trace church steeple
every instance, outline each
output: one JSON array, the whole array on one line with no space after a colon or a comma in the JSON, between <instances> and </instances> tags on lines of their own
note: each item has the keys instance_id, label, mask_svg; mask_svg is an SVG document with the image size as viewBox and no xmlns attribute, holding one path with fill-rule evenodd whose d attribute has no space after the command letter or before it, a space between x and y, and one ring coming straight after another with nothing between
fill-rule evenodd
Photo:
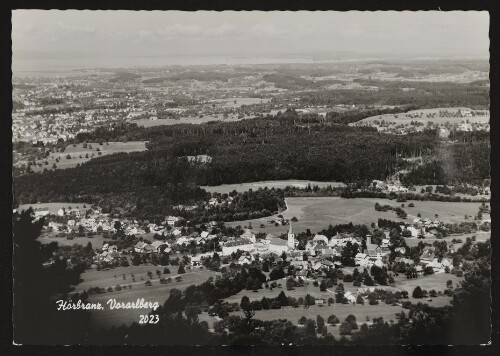
<instances>
[{"instance_id":1,"label":"church steeple","mask_svg":"<svg viewBox=\"0 0 500 356\"><path fill-rule=\"evenodd\" d=\"M295 236L293 232L292 231L292 224L290 221L290 225L288 233L288 246L291 250L292 249L295 247Z\"/></svg>"}]
</instances>

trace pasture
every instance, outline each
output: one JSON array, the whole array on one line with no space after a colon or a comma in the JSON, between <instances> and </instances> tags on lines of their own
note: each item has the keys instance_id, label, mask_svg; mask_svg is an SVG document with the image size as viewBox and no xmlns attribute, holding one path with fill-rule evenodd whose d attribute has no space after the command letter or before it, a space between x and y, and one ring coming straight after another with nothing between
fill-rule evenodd
<instances>
[{"instance_id":1,"label":"pasture","mask_svg":"<svg viewBox=\"0 0 500 356\"><path fill-rule=\"evenodd\" d=\"M287 209L281 213L285 219L297 218L298 222L293 222L293 229L295 233L301 232L309 229L313 232L317 232L331 225L354 223L352 224L365 224L369 227L372 222L377 222L379 218L410 223L420 213L422 218L436 219L435 215L438 214L438 219L446 223L457 223L470 220L465 220L465 215L476 215L481 203L446 202L428 201L413 201L415 207L408 207L409 201L405 203L404 209L408 215L407 219L399 219L393 211L376 211L374 206L377 201L380 205L402 206L398 203L394 200L385 199L363 198L346 199L338 197L286 197ZM288 232L289 225L275 227L270 221L277 218L272 216L246 221L227 222L227 226L247 225L250 221L254 234L260 231L277 235ZM264 224L264 228L260 228L260 224Z\"/></svg>"},{"instance_id":2,"label":"pasture","mask_svg":"<svg viewBox=\"0 0 500 356\"><path fill-rule=\"evenodd\" d=\"M91 328L109 328L113 326L117 327L123 324L128 325L139 321L139 315L143 314L147 314L152 310L142 309L130 309L110 310L106 303L110 299L115 299L119 302L134 302L143 297L145 301L158 302L160 306L168 299L170 290L175 288L181 290L183 290L189 286L203 283L210 277L214 277L217 273L212 271L195 269L179 276L183 279L179 282L175 281L178 266L167 266L171 272L170 274L162 274L160 278L155 272L158 269L163 272L163 266L142 265L138 266L120 267L103 271L89 270L81 274L83 281L75 287L75 291L79 292L94 287L106 288L111 287L114 289L118 284L124 288L118 291L107 292L102 294L94 294L89 296L89 301L95 303L100 303L104 306L105 310L93 310L90 322ZM165 284L160 284L159 279L162 277L172 277L172 282ZM149 270L154 274L152 280L146 275ZM144 286L147 280L151 280L151 286ZM135 283L132 278L132 272L135 277ZM133 288L128 288L129 284ZM122 278L125 273L125 279Z\"/></svg>"},{"instance_id":3,"label":"pasture","mask_svg":"<svg viewBox=\"0 0 500 356\"><path fill-rule=\"evenodd\" d=\"M234 184L227 184L215 186L202 186L200 187L211 193L215 192L222 193L229 193L235 190L238 192L242 192L250 190L257 190L261 188L266 188L270 189L275 188L280 189L284 189L287 187L294 187L302 189L306 188L309 184L312 186L317 186L321 188L330 186L335 187L343 187L346 185L341 182L324 182L304 180L279 180L275 181L263 181L246 183Z\"/></svg>"},{"instance_id":4,"label":"pasture","mask_svg":"<svg viewBox=\"0 0 500 356\"><path fill-rule=\"evenodd\" d=\"M82 143L74 145L68 145L64 152L59 152L51 153L48 157L36 162L42 164L41 167L37 165L32 166L33 171L37 172L41 171L45 168L52 169L54 164L56 164L56 169L63 169L76 167L78 163L81 164L91 160L91 159L115 153L124 152L128 153L133 152L146 151L146 141L131 141L127 142L109 142L101 145L97 143L89 143L85 149ZM71 158L67 158L69 154ZM46 160L48 164L45 164Z\"/></svg>"}]
</instances>

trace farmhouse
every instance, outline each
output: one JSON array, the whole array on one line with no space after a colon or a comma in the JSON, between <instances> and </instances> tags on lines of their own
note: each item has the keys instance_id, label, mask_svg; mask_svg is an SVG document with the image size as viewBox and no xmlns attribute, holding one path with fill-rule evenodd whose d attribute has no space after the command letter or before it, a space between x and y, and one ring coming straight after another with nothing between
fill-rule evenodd
<instances>
[{"instance_id":1,"label":"farmhouse","mask_svg":"<svg viewBox=\"0 0 500 356\"><path fill-rule=\"evenodd\" d=\"M252 260L251 256L243 255L239 258L237 263L241 265L250 264L251 264Z\"/></svg>"},{"instance_id":2,"label":"farmhouse","mask_svg":"<svg viewBox=\"0 0 500 356\"><path fill-rule=\"evenodd\" d=\"M354 304L356 303L356 298L353 294L352 292L348 291L344 293L344 297L349 303Z\"/></svg>"},{"instance_id":3,"label":"farmhouse","mask_svg":"<svg viewBox=\"0 0 500 356\"><path fill-rule=\"evenodd\" d=\"M159 240L156 240L152 242L151 246L155 253L156 252L158 253L163 252L168 252L172 249L169 248L169 244L167 242Z\"/></svg>"}]
</instances>

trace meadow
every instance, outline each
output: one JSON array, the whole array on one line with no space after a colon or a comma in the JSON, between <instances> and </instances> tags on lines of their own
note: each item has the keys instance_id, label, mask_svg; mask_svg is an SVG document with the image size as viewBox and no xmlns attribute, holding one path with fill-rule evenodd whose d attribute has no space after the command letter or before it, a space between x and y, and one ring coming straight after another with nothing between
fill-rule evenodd
<instances>
[{"instance_id":1,"label":"meadow","mask_svg":"<svg viewBox=\"0 0 500 356\"><path fill-rule=\"evenodd\" d=\"M427 201L413 201L415 207L407 207L410 202L398 203L394 200L369 198L362 198L346 199L338 197L293 197L286 199L287 209L281 213L285 219L297 218L298 222L292 223L294 232L298 233L309 229L313 232L317 232L331 225L354 223L352 224L365 224L369 227L372 222L376 223L379 218L402 222L411 224L420 212L422 219L428 218L434 220L438 213L438 219L446 223L458 223L466 221L465 215L472 216L478 213L480 203L447 202ZM277 217L275 216L245 221L227 222L227 226L247 226L250 221L254 233L262 231L276 235L287 232L290 226L275 226L269 222ZM381 205L401 206L405 205L404 209L409 216L405 219L399 219L393 211L376 211L374 207L376 201ZM261 224L265 225L261 228Z\"/></svg>"},{"instance_id":2,"label":"meadow","mask_svg":"<svg viewBox=\"0 0 500 356\"><path fill-rule=\"evenodd\" d=\"M73 168L94 158L115 153L124 152L128 153L131 152L146 151L146 141L131 141L127 142L109 142L101 145L98 143L88 143L86 148L84 148L82 143L73 145L68 145L64 152L51 153L48 157L37 162L42 164L41 168L37 165L32 165L32 170L36 172L42 171L46 168L50 170L56 163L56 169L60 169ZM66 157L70 155L70 160ZM48 164L44 164L46 160Z\"/></svg>"}]
</instances>

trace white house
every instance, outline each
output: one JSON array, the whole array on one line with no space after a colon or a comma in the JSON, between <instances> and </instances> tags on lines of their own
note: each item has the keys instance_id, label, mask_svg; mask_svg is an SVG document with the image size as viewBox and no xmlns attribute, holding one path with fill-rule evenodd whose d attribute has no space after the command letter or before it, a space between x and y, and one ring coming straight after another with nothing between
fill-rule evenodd
<instances>
[{"instance_id":1,"label":"white house","mask_svg":"<svg viewBox=\"0 0 500 356\"><path fill-rule=\"evenodd\" d=\"M358 299L351 293L353 292L348 291L344 293L344 298L346 298L347 299L349 303L354 304L356 303L356 299Z\"/></svg>"}]
</instances>

